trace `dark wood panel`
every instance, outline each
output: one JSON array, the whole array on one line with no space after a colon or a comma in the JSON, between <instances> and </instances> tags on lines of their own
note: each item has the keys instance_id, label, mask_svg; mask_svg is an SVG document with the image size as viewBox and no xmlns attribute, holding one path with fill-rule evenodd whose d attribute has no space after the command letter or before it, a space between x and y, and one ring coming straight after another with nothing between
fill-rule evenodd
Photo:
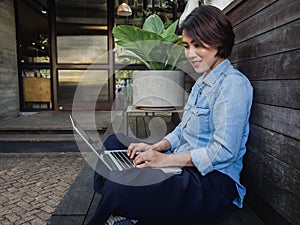
<instances>
[{"instance_id":1,"label":"dark wood panel","mask_svg":"<svg viewBox=\"0 0 300 225\"><path fill-rule=\"evenodd\" d=\"M235 224L239 224L244 225L240 218L235 214L233 206L232 207L225 211L223 215L222 215L218 218L216 220L216 225L222 225Z\"/></svg>"},{"instance_id":2,"label":"dark wood panel","mask_svg":"<svg viewBox=\"0 0 300 225\"><path fill-rule=\"evenodd\" d=\"M251 117L250 122L254 124L268 129L294 138L300 141L300 115L299 110L266 105L257 103L253 103Z\"/></svg>"},{"instance_id":3,"label":"dark wood panel","mask_svg":"<svg viewBox=\"0 0 300 225\"><path fill-rule=\"evenodd\" d=\"M274 157L282 160L288 164L296 169L300 170L300 141L266 129L250 124L250 134L248 139L247 146L253 149L257 149L256 154L259 154L259 151L270 154Z\"/></svg>"},{"instance_id":4,"label":"dark wood panel","mask_svg":"<svg viewBox=\"0 0 300 225\"><path fill-rule=\"evenodd\" d=\"M87 224L94 214L97 207L101 199L101 195L95 192L94 197L91 204L88 212L84 221L85 222L81 224Z\"/></svg>"},{"instance_id":5,"label":"dark wood panel","mask_svg":"<svg viewBox=\"0 0 300 225\"><path fill-rule=\"evenodd\" d=\"M300 80L271 80L267 81L253 81L251 82L254 88L254 102L260 103L264 103L270 105L279 106L297 109L300 109Z\"/></svg>"},{"instance_id":6,"label":"dark wood panel","mask_svg":"<svg viewBox=\"0 0 300 225\"><path fill-rule=\"evenodd\" d=\"M237 25L238 24L242 21L252 16L259 11L268 6L274 2L279 1L277 0L263 0L257 1L249 0L245 0L235 8L227 12L225 9L225 12L226 14L229 18L233 26Z\"/></svg>"},{"instance_id":7,"label":"dark wood panel","mask_svg":"<svg viewBox=\"0 0 300 225\"><path fill-rule=\"evenodd\" d=\"M240 209L236 207L232 210L238 215L240 219L243 223L243 224L248 225L260 225L264 224L261 220L248 205L245 204L243 208L241 209Z\"/></svg>"},{"instance_id":8,"label":"dark wood panel","mask_svg":"<svg viewBox=\"0 0 300 225\"><path fill-rule=\"evenodd\" d=\"M268 224L284 225L291 224L299 224L300 219L299 215L300 201L299 193L300 179L299 163L300 157L300 120L299 109L300 103L299 92L299 68L297 64L299 60L300 46L299 32L300 24L299 16L300 6L298 2L291 0L267 1L269 0L255 1L246 0L241 2L237 7L227 13L233 23L236 36L236 44L233 49L231 60L238 69L249 77L254 88L254 101L250 121L252 122L247 146L248 150L244 162L244 169L242 175L242 181L246 184L248 191L247 199ZM258 196L254 200L253 196Z\"/></svg>"},{"instance_id":9,"label":"dark wood panel","mask_svg":"<svg viewBox=\"0 0 300 225\"><path fill-rule=\"evenodd\" d=\"M128 125L129 129L128 132L129 136L133 136L132 135L136 136L137 134L137 124L136 117L134 116L129 116L128 119L129 123L129 127Z\"/></svg>"},{"instance_id":10,"label":"dark wood panel","mask_svg":"<svg viewBox=\"0 0 300 225\"><path fill-rule=\"evenodd\" d=\"M267 7L251 17L234 27L234 31L236 35L235 44L246 40L250 38L266 32L288 23L295 20L300 18L300 5L298 1L292 0L280 0ZM252 1L256 3L258 1Z\"/></svg>"},{"instance_id":11,"label":"dark wood panel","mask_svg":"<svg viewBox=\"0 0 300 225\"><path fill-rule=\"evenodd\" d=\"M285 159L280 159L276 158L270 154L266 153L264 149L257 148L253 148L248 145L248 151L251 151L252 154L248 154L248 160L250 155L254 158L249 160L255 160L256 166L256 170L260 172L278 187L282 191L284 190L288 192L292 195L294 195L294 198L298 198L300 204L300 197L298 193L300 193L300 171L294 167L284 162Z\"/></svg>"},{"instance_id":12,"label":"dark wood panel","mask_svg":"<svg viewBox=\"0 0 300 225\"><path fill-rule=\"evenodd\" d=\"M106 131L103 138L102 139L105 140L104 138L105 138L109 135L113 133L124 133L125 131L125 116L120 113L118 112L120 111L111 111L111 116L110 120L111 122ZM128 122L129 124L129 119Z\"/></svg>"},{"instance_id":13,"label":"dark wood panel","mask_svg":"<svg viewBox=\"0 0 300 225\"><path fill-rule=\"evenodd\" d=\"M294 51L286 52L264 57L254 59L235 63L234 66L242 72L251 80L258 80L281 79L293 79L300 78L299 66L296 62L300 62L300 50L296 50Z\"/></svg>"},{"instance_id":14,"label":"dark wood panel","mask_svg":"<svg viewBox=\"0 0 300 225\"><path fill-rule=\"evenodd\" d=\"M142 139L148 138L147 137L147 133L146 131L147 127L144 120L143 116L137 116L136 119L136 128L137 132L136 137Z\"/></svg>"},{"instance_id":15,"label":"dark wood panel","mask_svg":"<svg viewBox=\"0 0 300 225\"><path fill-rule=\"evenodd\" d=\"M274 173L276 168L272 169L277 161L273 161L272 164L266 164L270 157L266 158L266 154L248 148L247 156L245 157L246 161L245 166L244 183L250 192L254 191L258 195L263 199L273 208L288 221L292 224L297 224L300 220L300 206L299 191L296 196L290 189L289 182L286 177L287 172L281 175L280 176L278 172L277 175L282 177L282 181L279 184L271 180L275 176L270 173ZM299 179L299 177L294 177L295 180ZM271 166L268 170L268 166ZM286 182L286 185L283 184Z\"/></svg>"},{"instance_id":16,"label":"dark wood panel","mask_svg":"<svg viewBox=\"0 0 300 225\"><path fill-rule=\"evenodd\" d=\"M173 122L171 120L171 115L166 116L164 115L156 115L152 116L145 116L144 119L146 128L147 136L149 140L150 143L155 143L159 141L175 128L175 126Z\"/></svg>"},{"instance_id":17,"label":"dark wood panel","mask_svg":"<svg viewBox=\"0 0 300 225\"><path fill-rule=\"evenodd\" d=\"M268 32L251 39L246 42L238 43L240 44L235 45L233 49L231 59L233 63L261 57L269 55L272 55L283 52L300 49L300 38L296 38L300 36L300 19L291 23Z\"/></svg>"},{"instance_id":18,"label":"dark wood panel","mask_svg":"<svg viewBox=\"0 0 300 225\"><path fill-rule=\"evenodd\" d=\"M265 224L272 225L291 225L283 216L276 211L274 209L271 205L267 203L264 199L249 188L247 188L246 200L248 205L253 209L255 213ZM249 182L257 182L252 180Z\"/></svg>"},{"instance_id":19,"label":"dark wood panel","mask_svg":"<svg viewBox=\"0 0 300 225\"><path fill-rule=\"evenodd\" d=\"M146 131L148 140L147 142L151 143L155 143L161 140L167 133L167 126L166 121L161 118L150 116L145 116L144 118L144 122L146 127Z\"/></svg>"}]
</instances>

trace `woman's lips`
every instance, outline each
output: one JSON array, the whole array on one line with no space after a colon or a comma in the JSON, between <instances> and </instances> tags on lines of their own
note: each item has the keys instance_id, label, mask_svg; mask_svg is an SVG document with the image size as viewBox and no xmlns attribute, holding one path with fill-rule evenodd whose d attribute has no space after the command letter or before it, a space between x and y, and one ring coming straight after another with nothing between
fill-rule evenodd
<instances>
[{"instance_id":1,"label":"woman's lips","mask_svg":"<svg viewBox=\"0 0 300 225\"><path fill-rule=\"evenodd\" d=\"M195 67L199 67L199 66L201 62L199 61L195 61L191 63L193 64L192 65Z\"/></svg>"}]
</instances>

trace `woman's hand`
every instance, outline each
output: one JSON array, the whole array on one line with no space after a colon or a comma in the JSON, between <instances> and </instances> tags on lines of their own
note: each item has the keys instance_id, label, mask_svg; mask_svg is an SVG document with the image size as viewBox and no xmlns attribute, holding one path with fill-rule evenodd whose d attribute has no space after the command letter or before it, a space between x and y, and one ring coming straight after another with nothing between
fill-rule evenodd
<instances>
[{"instance_id":1,"label":"woman's hand","mask_svg":"<svg viewBox=\"0 0 300 225\"><path fill-rule=\"evenodd\" d=\"M150 149L150 150L143 152L137 155L133 161L134 165L139 168L148 167L162 167L171 166L169 165L170 161L166 159L168 159L169 155Z\"/></svg>"},{"instance_id":2,"label":"woman's hand","mask_svg":"<svg viewBox=\"0 0 300 225\"><path fill-rule=\"evenodd\" d=\"M175 154L167 154L151 149L149 150L141 153L137 155L133 161L134 165L139 168L150 167L164 167L179 166L184 167L182 166L190 167L194 166L191 156L190 152L179 153Z\"/></svg>"},{"instance_id":3,"label":"woman's hand","mask_svg":"<svg viewBox=\"0 0 300 225\"><path fill-rule=\"evenodd\" d=\"M127 151L127 153L130 158L131 159L135 158L136 154L150 150L152 147L153 146L145 143L131 143L128 148Z\"/></svg>"},{"instance_id":4,"label":"woman's hand","mask_svg":"<svg viewBox=\"0 0 300 225\"><path fill-rule=\"evenodd\" d=\"M134 159L137 153L145 152L151 150L160 152L163 151L167 150L171 148L171 145L168 140L164 139L155 144L151 145L144 143L131 143L128 148L127 151L130 158L130 159Z\"/></svg>"}]
</instances>

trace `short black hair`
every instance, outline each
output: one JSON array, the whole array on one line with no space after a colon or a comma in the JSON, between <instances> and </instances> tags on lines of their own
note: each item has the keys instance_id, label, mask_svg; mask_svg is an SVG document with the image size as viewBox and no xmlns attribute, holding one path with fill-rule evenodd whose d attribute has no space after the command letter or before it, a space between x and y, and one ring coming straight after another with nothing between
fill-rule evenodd
<instances>
[{"instance_id":1,"label":"short black hair","mask_svg":"<svg viewBox=\"0 0 300 225\"><path fill-rule=\"evenodd\" d=\"M234 42L234 37L235 37L231 23L225 14L221 10L216 7L208 5L204 5L196 8L191 12L181 24L179 28L181 33L183 31L191 38L197 43L200 44L203 42L218 49L216 56L226 58L230 56Z\"/></svg>"}]
</instances>

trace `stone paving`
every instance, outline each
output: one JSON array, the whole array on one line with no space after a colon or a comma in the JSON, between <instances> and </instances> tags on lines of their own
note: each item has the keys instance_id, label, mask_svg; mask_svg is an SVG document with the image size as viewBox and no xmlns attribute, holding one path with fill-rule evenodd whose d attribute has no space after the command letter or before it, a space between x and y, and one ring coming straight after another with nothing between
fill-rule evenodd
<instances>
[{"instance_id":1,"label":"stone paving","mask_svg":"<svg viewBox=\"0 0 300 225\"><path fill-rule=\"evenodd\" d=\"M85 162L83 158L79 152L59 153L48 152L50 153L0 153L0 225L42 225L46 224L52 213L76 178L82 167Z\"/></svg>"}]
</instances>

